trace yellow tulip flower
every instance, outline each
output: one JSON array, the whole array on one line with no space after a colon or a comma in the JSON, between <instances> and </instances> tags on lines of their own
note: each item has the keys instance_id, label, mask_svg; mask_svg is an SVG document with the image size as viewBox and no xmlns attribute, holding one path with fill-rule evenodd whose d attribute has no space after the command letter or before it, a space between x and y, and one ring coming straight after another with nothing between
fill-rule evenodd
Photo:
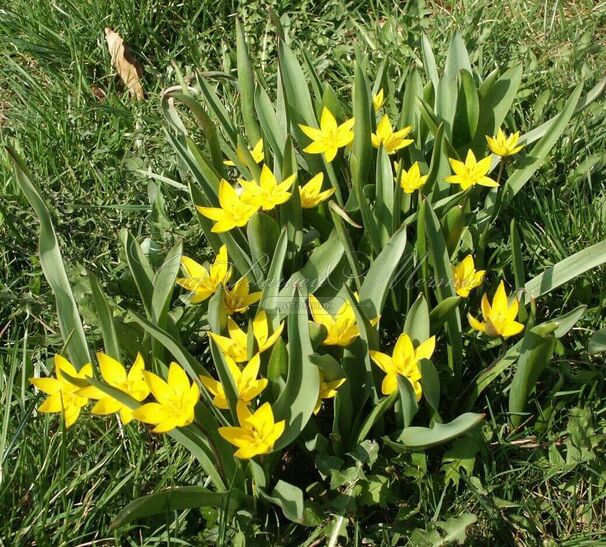
<instances>
[{"instance_id":1,"label":"yellow tulip flower","mask_svg":"<svg viewBox=\"0 0 606 547\"><path fill-rule=\"evenodd\" d=\"M486 137L490 150L495 154L502 157L513 155L519 152L523 147L523 145L517 146L516 147L521 133L517 132L509 136L508 136L500 129L499 129L495 138L486 135Z\"/></svg>"},{"instance_id":2,"label":"yellow tulip flower","mask_svg":"<svg viewBox=\"0 0 606 547\"><path fill-rule=\"evenodd\" d=\"M476 271L473 256L470 254L463 259L463 260L453 267L454 288L457 294L463 298L467 298L471 290L481 285L485 276L485 270Z\"/></svg>"},{"instance_id":3,"label":"yellow tulip flower","mask_svg":"<svg viewBox=\"0 0 606 547\"><path fill-rule=\"evenodd\" d=\"M420 383L421 377L421 373L419 362L422 359L429 359L433 354L435 347L435 336L433 336L423 342L415 349L411 340L407 333L403 333L399 337L394 348L392 356L373 350L369 352L371 358L386 374L382 382L382 394L389 395L398 389L397 379L398 375L403 376L408 379L412 386L417 400L420 400L422 393L422 388Z\"/></svg>"},{"instance_id":4,"label":"yellow tulip flower","mask_svg":"<svg viewBox=\"0 0 606 547\"><path fill-rule=\"evenodd\" d=\"M244 202L252 205L258 208L261 207L264 211L268 211L288 201L291 195L288 191L293 184L296 178L295 174L288 177L282 182L278 183L274 175L267 165L263 165L261 172L259 183L252 181L238 180L244 191L241 197Z\"/></svg>"},{"instance_id":5,"label":"yellow tulip flower","mask_svg":"<svg viewBox=\"0 0 606 547\"><path fill-rule=\"evenodd\" d=\"M181 258L181 266L186 276L185 278L177 278L176 283L191 292L189 300L192 304L197 304L207 299L217 291L221 284L227 283L231 275L231 268L229 265L226 245L222 245L216 258L209 271L206 268L190 258L185 256Z\"/></svg>"},{"instance_id":6,"label":"yellow tulip flower","mask_svg":"<svg viewBox=\"0 0 606 547\"><path fill-rule=\"evenodd\" d=\"M304 125L298 125L301 129L313 142L304 148L304 152L312 154L319 154L324 153L325 160L329 163L333 161L339 149L348 145L353 141L353 131L354 119L352 118L339 125L334 117L328 108L324 107L321 116L320 129Z\"/></svg>"},{"instance_id":7,"label":"yellow tulip flower","mask_svg":"<svg viewBox=\"0 0 606 547\"><path fill-rule=\"evenodd\" d=\"M314 208L327 199L335 193L335 188L331 188L325 191L321 191L324 175L321 171L313 177L303 186L299 188L301 205L302 208L307 209Z\"/></svg>"},{"instance_id":8,"label":"yellow tulip flower","mask_svg":"<svg viewBox=\"0 0 606 547\"><path fill-rule=\"evenodd\" d=\"M253 159L257 164L261 162L264 158L264 147L263 140L261 137L257 142L252 150L249 151ZM223 163L227 166L234 166L234 162L230 160L224 160ZM242 163L246 163L244 157L238 152L238 156Z\"/></svg>"},{"instance_id":9,"label":"yellow tulip flower","mask_svg":"<svg viewBox=\"0 0 606 547\"><path fill-rule=\"evenodd\" d=\"M85 364L78 372L68 360L59 355L54 355L54 361L56 378L30 378L30 382L43 392L49 395L38 408L39 413L58 413L62 414L66 427L71 427L79 417L81 409L88 404L88 398L79 393L81 387L71 383L63 374L86 380L92 376L92 367L90 363Z\"/></svg>"},{"instance_id":10,"label":"yellow tulip flower","mask_svg":"<svg viewBox=\"0 0 606 547\"><path fill-rule=\"evenodd\" d=\"M373 101L373 105L375 112L378 112L383 106L385 102L384 93L383 89L380 89L377 94L374 95L372 101Z\"/></svg>"},{"instance_id":11,"label":"yellow tulip flower","mask_svg":"<svg viewBox=\"0 0 606 547\"><path fill-rule=\"evenodd\" d=\"M400 178L400 184L404 192L408 194L412 194L415 191L420 189L425 183L429 175L421 176L420 167L418 162L415 162L408 171L402 170Z\"/></svg>"},{"instance_id":12,"label":"yellow tulip flower","mask_svg":"<svg viewBox=\"0 0 606 547\"><path fill-rule=\"evenodd\" d=\"M353 308L347 298L334 316L328 313L314 295L309 295L309 306L314 322L324 326L328 333L326 339L321 343L325 345L349 346L360 334L359 328L356 320Z\"/></svg>"},{"instance_id":13,"label":"yellow tulip flower","mask_svg":"<svg viewBox=\"0 0 606 547\"><path fill-rule=\"evenodd\" d=\"M285 420L276 423L271 406L267 401L252 414L245 402L239 401L237 405L237 412L239 427L221 427L217 429L221 436L230 443L238 448L234 455L241 459L247 459L271 452L275 443L285 431Z\"/></svg>"},{"instance_id":14,"label":"yellow tulip flower","mask_svg":"<svg viewBox=\"0 0 606 547\"><path fill-rule=\"evenodd\" d=\"M102 377L107 384L120 390L141 402L149 395L150 390L143 374L145 365L142 356L138 353L135 361L128 372L121 363L102 352L98 352L97 357ZM92 399L98 399L91 412L96 415L106 415L118 412L123 424L129 424L133 418L133 410L116 399L97 388L91 386L80 390L80 394Z\"/></svg>"},{"instance_id":15,"label":"yellow tulip flower","mask_svg":"<svg viewBox=\"0 0 606 547\"><path fill-rule=\"evenodd\" d=\"M317 415L321 409L322 405L322 400L334 398L336 396L338 388L346 381L346 378L341 378L330 382L326 382L323 374L320 371L320 385L318 397L313 413Z\"/></svg>"},{"instance_id":16,"label":"yellow tulip flower","mask_svg":"<svg viewBox=\"0 0 606 547\"><path fill-rule=\"evenodd\" d=\"M376 132L371 135L372 146L378 148L383 147L389 155L393 154L397 151L408 146L415 141L411 139L404 138L409 134L413 127L409 126L395 132L393 130L388 116L384 115L378 123Z\"/></svg>"},{"instance_id":17,"label":"yellow tulip flower","mask_svg":"<svg viewBox=\"0 0 606 547\"><path fill-rule=\"evenodd\" d=\"M248 337L246 333L242 331L231 317L228 317L227 322L229 337L222 336L214 333L208 333L224 355L231 357L236 362L243 362L247 360L248 350ZM257 351L261 353L272 347L279 337L280 337L284 327L284 322L282 322L273 334L269 335L269 331L266 313L264 310L260 310L255 317L252 324L253 334L257 344Z\"/></svg>"},{"instance_id":18,"label":"yellow tulip flower","mask_svg":"<svg viewBox=\"0 0 606 547\"><path fill-rule=\"evenodd\" d=\"M253 400L268 386L268 379L258 379L260 364L260 355L258 352L241 371L233 359L226 355L224 357L229 369L236 388L236 392L239 400L247 404ZM223 385L222 383L209 376L199 376L201 382L213 396L213 403L218 409L227 410L229 406Z\"/></svg>"},{"instance_id":19,"label":"yellow tulip flower","mask_svg":"<svg viewBox=\"0 0 606 547\"><path fill-rule=\"evenodd\" d=\"M196 206L197 210L204 216L216 222L210 230L214 233L220 233L228 231L236 227L242 227L246 225L254 213L258 210L258 206L245 202L227 180L221 179L219 186L219 199L220 207L212 207Z\"/></svg>"},{"instance_id":20,"label":"yellow tulip flower","mask_svg":"<svg viewBox=\"0 0 606 547\"><path fill-rule=\"evenodd\" d=\"M473 151L469 149L464 163L455 159L449 158L449 162L455 174L447 177L443 179L447 182L460 185L462 190L466 189L477 184L489 187L497 187L498 183L487 176L491 168L492 160L489 156L477 162Z\"/></svg>"},{"instance_id":21,"label":"yellow tulip flower","mask_svg":"<svg viewBox=\"0 0 606 547\"><path fill-rule=\"evenodd\" d=\"M262 295L262 291L250 293L248 277L244 276L237 281L231 289L226 285L224 286L225 296L225 307L226 313L230 315L234 313L245 313L249 308L249 306L259 301Z\"/></svg>"},{"instance_id":22,"label":"yellow tulip flower","mask_svg":"<svg viewBox=\"0 0 606 547\"><path fill-rule=\"evenodd\" d=\"M166 381L154 373L147 371L142 371L153 395L157 402L148 403L141 406L133 411L134 418L142 422L155 425L152 431L158 433L168 432L177 427L184 427L192 423L194 419L194 410L200 394L198 385L194 382L190 384L189 378L181 366L172 361L169 368L168 376Z\"/></svg>"},{"instance_id":23,"label":"yellow tulip flower","mask_svg":"<svg viewBox=\"0 0 606 547\"><path fill-rule=\"evenodd\" d=\"M505 338L519 334L524 329L524 325L516 321L519 305L517 298L514 296L510 304L504 286L502 279L493 298L491 306L485 293L481 301L481 308L483 317L485 322L480 322L468 313L468 319L471 327L490 336L501 336Z\"/></svg>"}]
</instances>

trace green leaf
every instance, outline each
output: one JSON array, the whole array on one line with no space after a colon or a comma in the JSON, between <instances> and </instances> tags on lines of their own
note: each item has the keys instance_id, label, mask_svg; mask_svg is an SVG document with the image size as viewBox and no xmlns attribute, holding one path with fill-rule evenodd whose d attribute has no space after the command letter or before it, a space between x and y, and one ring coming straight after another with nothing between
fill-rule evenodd
<instances>
[{"instance_id":1,"label":"green leaf","mask_svg":"<svg viewBox=\"0 0 606 547\"><path fill-rule=\"evenodd\" d=\"M260 269L263 274L263 278L267 276L271 262L273 261L274 254L280 234L280 230L275 220L271 217L263 212L259 211L252 216L247 225L247 234L253 262L256 269Z\"/></svg>"},{"instance_id":2,"label":"green leaf","mask_svg":"<svg viewBox=\"0 0 606 547\"><path fill-rule=\"evenodd\" d=\"M104 352L111 357L121 362L120 346L113 319L112 311L108 301L95 275L90 270L87 273L99 321L104 344Z\"/></svg>"},{"instance_id":3,"label":"green leaf","mask_svg":"<svg viewBox=\"0 0 606 547\"><path fill-rule=\"evenodd\" d=\"M264 498L281 508L283 513L286 518L293 522L302 523L304 506L303 493L301 489L291 484L280 479L276 484L271 494L269 495L265 493L261 492Z\"/></svg>"},{"instance_id":4,"label":"green leaf","mask_svg":"<svg viewBox=\"0 0 606 547\"><path fill-rule=\"evenodd\" d=\"M287 233L286 228L283 228L273 251L273 257L267 275L265 285L259 306L266 311L267 317L271 322L273 331L278 328L280 316L280 305L282 298L280 295L280 283L283 273L283 267L287 249Z\"/></svg>"},{"instance_id":5,"label":"green leaf","mask_svg":"<svg viewBox=\"0 0 606 547\"><path fill-rule=\"evenodd\" d=\"M394 193L394 181L393 170L389 156L382 146L378 152L376 171L376 199L373 212L379 231L382 245L385 245L388 241L396 227L394 221L394 217L396 205Z\"/></svg>"},{"instance_id":6,"label":"green leaf","mask_svg":"<svg viewBox=\"0 0 606 547\"><path fill-rule=\"evenodd\" d=\"M604 240L576 253L569 257L550 267L544 272L529 281L525 285L525 302L528 303L531 299L535 299L545 294L588 271L605 263L606 261L606 240Z\"/></svg>"},{"instance_id":7,"label":"green leaf","mask_svg":"<svg viewBox=\"0 0 606 547\"><path fill-rule=\"evenodd\" d=\"M517 368L509 389L509 410L512 424L515 428L521 424L530 393L534 388L540 375L551 358L555 347L556 339L554 335L555 325L548 324L535 327L526 332L521 345Z\"/></svg>"},{"instance_id":8,"label":"green leaf","mask_svg":"<svg viewBox=\"0 0 606 547\"><path fill-rule=\"evenodd\" d=\"M408 334L412 341L417 345L427 340L430 336L430 320L427 302L422 294L419 295L411 307L406 316L404 327L404 332Z\"/></svg>"},{"instance_id":9,"label":"green leaf","mask_svg":"<svg viewBox=\"0 0 606 547\"><path fill-rule=\"evenodd\" d=\"M342 218L349 216L334 202L330 200L329 207L330 213L338 235L345 251L345 255L349 264L353 278L354 283L357 291L361 291L361 281L363 273L361 264L360 264L349 233L344 224Z\"/></svg>"},{"instance_id":10,"label":"green leaf","mask_svg":"<svg viewBox=\"0 0 606 547\"><path fill-rule=\"evenodd\" d=\"M153 290L151 302L152 312L155 322L162 328L166 328L169 307L171 299L175 286L177 276L179 271L182 253L182 242L178 242L173 248L169 250L163 263L153 277Z\"/></svg>"},{"instance_id":11,"label":"green leaf","mask_svg":"<svg viewBox=\"0 0 606 547\"><path fill-rule=\"evenodd\" d=\"M46 279L54 295L60 329L71 362L78 369L83 365L90 362L90 355L80 317L71 287L67 275L51 217L45 203L33 181L30 171L14 149L7 146L6 150L12 159L16 180L34 211L40 224L39 241L39 254L41 266Z\"/></svg>"},{"instance_id":12,"label":"green leaf","mask_svg":"<svg viewBox=\"0 0 606 547\"><path fill-rule=\"evenodd\" d=\"M145 254L138 243L131 235L125 227L120 232L119 236L124 248L127 264L137 288L147 316L149 319L153 319L152 300L154 289L153 281L154 275L153 270Z\"/></svg>"},{"instance_id":13,"label":"green leaf","mask_svg":"<svg viewBox=\"0 0 606 547\"><path fill-rule=\"evenodd\" d=\"M374 405L371 411L362 424L357 434L356 445L364 441L377 421L382 417L384 413L392 407L398 397L398 392L395 392L390 395L382 398L378 404Z\"/></svg>"},{"instance_id":14,"label":"green leaf","mask_svg":"<svg viewBox=\"0 0 606 547\"><path fill-rule=\"evenodd\" d=\"M355 62L353 104L353 114L355 119L354 134L351 159L352 184L355 195L362 217L367 236L374 251L378 253L382 247L378 228L368 202L364 195L363 189L370 177L372 166L372 153L371 136L372 130L371 119L372 101L369 95L367 79L359 63Z\"/></svg>"},{"instance_id":15,"label":"green leaf","mask_svg":"<svg viewBox=\"0 0 606 547\"><path fill-rule=\"evenodd\" d=\"M547 155L563 132L574 113L577 104L582 91L582 84L579 84L574 90L556 121L546 132L540 140L527 154L507 180L502 191L504 196L504 201L511 200L531 178L543 163Z\"/></svg>"},{"instance_id":16,"label":"green leaf","mask_svg":"<svg viewBox=\"0 0 606 547\"><path fill-rule=\"evenodd\" d=\"M312 415L317 399L319 391L319 374L318 369L310 360L312 349L309 334L306 303L306 299L297 288L292 302L293 308L288 315L287 324L289 336L288 345L288 374L285 388L276 402L273 409L276 421L286 419L286 430L276 443L274 451L280 450L288 445L298 437Z\"/></svg>"},{"instance_id":17,"label":"green leaf","mask_svg":"<svg viewBox=\"0 0 606 547\"><path fill-rule=\"evenodd\" d=\"M461 301L461 297L457 296L452 296L444 299L433 308L429 314L430 328L430 334L437 334L445 322L447 322L451 317Z\"/></svg>"},{"instance_id":18,"label":"green leaf","mask_svg":"<svg viewBox=\"0 0 606 547\"><path fill-rule=\"evenodd\" d=\"M360 306L364 311L366 317L373 319L379 316L382 312L385 301L393 279L397 279L397 267L401 259L405 249L406 243L406 226L401 226L393 235L376 258L372 261L369 269L365 277L360 290Z\"/></svg>"},{"instance_id":19,"label":"green leaf","mask_svg":"<svg viewBox=\"0 0 606 547\"><path fill-rule=\"evenodd\" d=\"M399 398L404 426L406 428L410 427L414 418L418 411L418 405L413 387L410 381L401 375L398 375L397 378Z\"/></svg>"},{"instance_id":20,"label":"green leaf","mask_svg":"<svg viewBox=\"0 0 606 547\"><path fill-rule=\"evenodd\" d=\"M444 521L437 521L428 525L426 530L416 529L411 536L411 544L417 547L442 547L456 542L459 546L465 544L467 536L467 528L477 522L477 517L470 513L464 513L458 517L454 517Z\"/></svg>"},{"instance_id":21,"label":"green leaf","mask_svg":"<svg viewBox=\"0 0 606 547\"><path fill-rule=\"evenodd\" d=\"M240 21L236 17L236 36L238 86L240 93L240 107L244 124L249 140L251 147L254 146L260 137L259 129L255 115L254 100L254 94L255 84L253 70L249 55L244 33Z\"/></svg>"},{"instance_id":22,"label":"green leaf","mask_svg":"<svg viewBox=\"0 0 606 547\"><path fill-rule=\"evenodd\" d=\"M477 426L484 420L485 414L464 413L452 421L446 424L435 423L432 428L418 427L408 427L403 430L398 440L411 450L420 450L445 443L456 438Z\"/></svg>"},{"instance_id":23,"label":"green leaf","mask_svg":"<svg viewBox=\"0 0 606 547\"><path fill-rule=\"evenodd\" d=\"M423 396L426 401L434 412L439 415L440 389L440 382L438 373L435 367L431 361L426 359L422 359L419 365L421 370L421 383Z\"/></svg>"},{"instance_id":24,"label":"green leaf","mask_svg":"<svg viewBox=\"0 0 606 547\"><path fill-rule=\"evenodd\" d=\"M249 498L239 491L234 489L228 492L213 492L201 486L186 486L170 488L138 498L130 503L118 513L112 522L110 528L116 529L135 520L157 514L194 508L213 506L232 514L243 506L251 504Z\"/></svg>"},{"instance_id":25,"label":"green leaf","mask_svg":"<svg viewBox=\"0 0 606 547\"><path fill-rule=\"evenodd\" d=\"M589 353L593 354L601 352L606 351L606 329L602 329L602 330L594 332L589 342L588 349Z\"/></svg>"},{"instance_id":26,"label":"green leaf","mask_svg":"<svg viewBox=\"0 0 606 547\"><path fill-rule=\"evenodd\" d=\"M284 128L279 121L268 94L262 86L258 85L256 86L254 102L256 110L264 135L264 147L268 144L281 170L283 165L283 152L286 142L287 134Z\"/></svg>"}]
</instances>

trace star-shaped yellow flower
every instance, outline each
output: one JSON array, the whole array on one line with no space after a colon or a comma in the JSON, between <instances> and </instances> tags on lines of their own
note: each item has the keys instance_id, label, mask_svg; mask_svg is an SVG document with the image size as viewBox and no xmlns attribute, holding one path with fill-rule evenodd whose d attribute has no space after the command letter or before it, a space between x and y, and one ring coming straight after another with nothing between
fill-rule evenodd
<instances>
[{"instance_id":1,"label":"star-shaped yellow flower","mask_svg":"<svg viewBox=\"0 0 606 547\"><path fill-rule=\"evenodd\" d=\"M328 108L324 107L321 116L320 129L304 125L298 125L301 129L313 142L304 148L304 152L312 154L319 154L324 153L325 160L330 163L335 157L339 149L348 145L353 141L353 132L354 118L347 120L342 124L338 125L336 120Z\"/></svg>"},{"instance_id":2,"label":"star-shaped yellow flower","mask_svg":"<svg viewBox=\"0 0 606 547\"><path fill-rule=\"evenodd\" d=\"M477 184L489 187L494 187L499 186L497 182L487 176L491 168L492 158L489 156L477 162L473 151L469 149L464 163L455 159L449 158L450 165L455 174L447 177L443 180L447 182L460 185L462 190L466 189Z\"/></svg>"},{"instance_id":3,"label":"star-shaped yellow flower","mask_svg":"<svg viewBox=\"0 0 606 547\"><path fill-rule=\"evenodd\" d=\"M411 340L407 333L403 333L399 337L394 348L392 356L373 350L369 352L371 358L386 374L382 383L382 394L389 395L397 390L397 375L403 376L409 380L414 390L417 400L420 400L422 393L422 388L420 383L421 377L421 373L419 362L422 359L429 359L433 354L435 347L435 336L433 336L423 342L415 349Z\"/></svg>"},{"instance_id":4,"label":"star-shaped yellow flower","mask_svg":"<svg viewBox=\"0 0 606 547\"><path fill-rule=\"evenodd\" d=\"M213 333L209 333L210 336L224 354L230 357L237 363L246 361L248 353L248 335L242 330L239 327L230 316L227 320L227 325L229 337L223 336ZM270 335L266 313L264 310L260 310L252 321L253 334L257 347L257 352L261 353L272 347L282 333L284 328L284 322L280 323L279 327Z\"/></svg>"},{"instance_id":5,"label":"star-shaped yellow flower","mask_svg":"<svg viewBox=\"0 0 606 547\"><path fill-rule=\"evenodd\" d=\"M245 313L249 308L249 306L259 301L262 295L262 291L250 293L249 282L247 277L243 276L231 288L226 285L224 286L225 296L225 300L224 301L226 313L230 315L236 313Z\"/></svg>"},{"instance_id":6,"label":"star-shaped yellow flower","mask_svg":"<svg viewBox=\"0 0 606 547\"><path fill-rule=\"evenodd\" d=\"M232 186L226 180L222 179L219 185L219 199L220 207L210 207L196 206L197 210L204 216L216 222L210 230L215 233L220 233L228 231L236 227L242 227L246 225L254 213L258 210L259 206L244 201Z\"/></svg>"},{"instance_id":7,"label":"star-shaped yellow flower","mask_svg":"<svg viewBox=\"0 0 606 547\"><path fill-rule=\"evenodd\" d=\"M226 355L224 357L229 369L236 388L236 392L239 400L247 404L254 400L268 385L268 379L258 379L260 364L260 355L258 352L241 371L233 359ZM199 376L202 383L214 397L213 404L220 409L227 410L229 406L224 389L223 384L208 376Z\"/></svg>"},{"instance_id":8,"label":"star-shaped yellow flower","mask_svg":"<svg viewBox=\"0 0 606 547\"><path fill-rule=\"evenodd\" d=\"M453 267L453 271L454 285L456 293L463 298L467 298L471 290L481 285L485 276L485 270L476 271L473 256L470 254L463 259L463 260Z\"/></svg>"},{"instance_id":9,"label":"star-shaped yellow flower","mask_svg":"<svg viewBox=\"0 0 606 547\"><path fill-rule=\"evenodd\" d=\"M102 376L105 383L122 391L141 403L149 394L150 390L143 374L145 365L142 357L139 352L128 373L122 363L101 352L97 352L97 358ZM131 422L133 418L133 410L116 399L93 386L81 389L79 393L93 399L98 399L92 410L92 414L99 415L106 415L119 412L123 425Z\"/></svg>"},{"instance_id":10,"label":"star-shaped yellow flower","mask_svg":"<svg viewBox=\"0 0 606 547\"><path fill-rule=\"evenodd\" d=\"M337 393L338 388L346 381L346 378L342 378L332 381L326 383L324 376L320 371L320 385L318 397L313 413L318 414L321 409L322 405L322 401L325 399L330 399L335 397Z\"/></svg>"},{"instance_id":11,"label":"star-shaped yellow flower","mask_svg":"<svg viewBox=\"0 0 606 547\"><path fill-rule=\"evenodd\" d=\"M303 186L299 188L301 204L301 207L305 209L314 208L327 199L335 193L335 188L331 188L325 191L321 191L324 175L321 171L313 177Z\"/></svg>"},{"instance_id":12,"label":"star-shaped yellow flower","mask_svg":"<svg viewBox=\"0 0 606 547\"><path fill-rule=\"evenodd\" d=\"M191 383L183 368L173 361L169 366L168 376L166 381L152 372L144 371L145 378L152 393L157 402L144 404L133 411L134 418L142 422L155 425L153 432L160 433L168 432L177 427L184 427L192 423L194 419L194 410L199 398L199 387L195 382Z\"/></svg>"},{"instance_id":13,"label":"star-shaped yellow flower","mask_svg":"<svg viewBox=\"0 0 606 547\"><path fill-rule=\"evenodd\" d=\"M321 343L324 345L329 345L348 346L360 335L360 331L355 316L353 308L348 299L345 300L334 316L327 312L315 296L309 295L309 306L314 322L325 327L327 331L327 338ZM371 324L375 324L378 320L378 318L371 320Z\"/></svg>"},{"instance_id":14,"label":"star-shaped yellow flower","mask_svg":"<svg viewBox=\"0 0 606 547\"><path fill-rule=\"evenodd\" d=\"M221 427L217 429L221 436L230 443L238 448L234 455L241 459L247 459L271 452L275 443L281 436L285 429L285 420L276 423L271 406L267 401L253 413L244 402L239 401L237 405L237 415L240 427Z\"/></svg>"},{"instance_id":15,"label":"star-shaped yellow flower","mask_svg":"<svg viewBox=\"0 0 606 547\"><path fill-rule=\"evenodd\" d=\"M261 137L257 142L252 150L249 150L253 159L257 164L261 162L264 158L264 147L263 140ZM234 166L234 162L230 160L224 160L223 163L228 166ZM245 163L245 160L242 154L238 150L238 156L242 163Z\"/></svg>"},{"instance_id":16,"label":"star-shaped yellow flower","mask_svg":"<svg viewBox=\"0 0 606 547\"><path fill-rule=\"evenodd\" d=\"M190 258L185 256L181 258L181 266L186 277L176 279L177 284L192 292L189 299L192 304L197 304L207 299L217 291L221 284L227 283L231 275L231 268L229 265L226 245L222 245L216 258L209 271L206 268Z\"/></svg>"},{"instance_id":17,"label":"star-shaped yellow flower","mask_svg":"<svg viewBox=\"0 0 606 547\"><path fill-rule=\"evenodd\" d=\"M499 128L496 138L486 136L489 148L495 154L502 157L513 155L519 152L523 147L523 145L517 146L520 135L519 131L507 137L503 131Z\"/></svg>"},{"instance_id":18,"label":"star-shaped yellow flower","mask_svg":"<svg viewBox=\"0 0 606 547\"><path fill-rule=\"evenodd\" d=\"M383 106L385 102L384 93L383 89L380 89L377 94L374 95L372 101L373 99L373 105L375 112L378 112Z\"/></svg>"},{"instance_id":19,"label":"star-shaped yellow flower","mask_svg":"<svg viewBox=\"0 0 606 547\"><path fill-rule=\"evenodd\" d=\"M376 133L371 134L371 139L373 147L378 148L383 147L389 155L393 154L397 151L408 146L415 141L405 138L413 128L409 126L395 132L394 132L388 116L384 115L378 123Z\"/></svg>"},{"instance_id":20,"label":"star-shaped yellow flower","mask_svg":"<svg viewBox=\"0 0 606 547\"><path fill-rule=\"evenodd\" d=\"M266 211L272 210L278 205L285 203L290 198L291 193L287 191L291 188L296 178L294 174L288 177L283 182L278 183L274 175L267 165L263 165L261 172L259 183L252 181L239 180L240 185L244 188L244 192L241 197L243 201L256 207L260 207Z\"/></svg>"},{"instance_id":21,"label":"star-shaped yellow flower","mask_svg":"<svg viewBox=\"0 0 606 547\"><path fill-rule=\"evenodd\" d=\"M489 302L486 294L483 295L481 302L481 308L483 317L485 322L480 322L468 313L468 319L471 327L490 336L501 336L505 338L519 334L524 329L524 325L516 321L519 306L517 298L514 296L510 304L504 286L504 282L501 281L493 298L492 305Z\"/></svg>"},{"instance_id":22,"label":"star-shaped yellow flower","mask_svg":"<svg viewBox=\"0 0 606 547\"><path fill-rule=\"evenodd\" d=\"M59 355L54 355L54 361L56 378L30 378L30 382L43 392L49 395L42 404L38 407L38 411L44 413L62 413L66 428L71 427L79 417L81 409L88 404L88 398L79 393L81 387L71 383L65 375L86 380L92 376L92 367L90 363L85 364L78 372L68 360Z\"/></svg>"},{"instance_id":23,"label":"star-shaped yellow flower","mask_svg":"<svg viewBox=\"0 0 606 547\"><path fill-rule=\"evenodd\" d=\"M408 171L402 170L400 178L400 184L404 192L408 194L412 194L415 191L420 189L425 183L429 175L421 176L420 167L418 162L415 162Z\"/></svg>"}]
</instances>

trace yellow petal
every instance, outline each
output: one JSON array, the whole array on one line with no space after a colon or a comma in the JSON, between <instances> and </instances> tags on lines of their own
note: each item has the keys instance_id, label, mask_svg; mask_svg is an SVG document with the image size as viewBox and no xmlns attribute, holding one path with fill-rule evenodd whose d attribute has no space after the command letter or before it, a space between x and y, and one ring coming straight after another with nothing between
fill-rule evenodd
<instances>
[{"instance_id":1,"label":"yellow petal","mask_svg":"<svg viewBox=\"0 0 606 547\"><path fill-rule=\"evenodd\" d=\"M387 374L383 379L381 388L383 395L389 395L395 392L398 388L397 383L397 376L394 372L393 374Z\"/></svg>"},{"instance_id":2,"label":"yellow petal","mask_svg":"<svg viewBox=\"0 0 606 547\"><path fill-rule=\"evenodd\" d=\"M419 345L415 351L415 357L417 360L426 359L430 359L435 349L435 336L431 336L430 338L426 340L421 344Z\"/></svg>"},{"instance_id":3,"label":"yellow petal","mask_svg":"<svg viewBox=\"0 0 606 547\"><path fill-rule=\"evenodd\" d=\"M116 360L109 356L101 352L97 352L97 358L102 376L106 383L112 386L117 387L124 385L127 380L127 375L124 366Z\"/></svg>"},{"instance_id":4,"label":"yellow petal","mask_svg":"<svg viewBox=\"0 0 606 547\"><path fill-rule=\"evenodd\" d=\"M160 423L168 418L169 416L164 407L157 403L148 403L139 407L133 411L134 418L145 423L156 424Z\"/></svg>"}]
</instances>

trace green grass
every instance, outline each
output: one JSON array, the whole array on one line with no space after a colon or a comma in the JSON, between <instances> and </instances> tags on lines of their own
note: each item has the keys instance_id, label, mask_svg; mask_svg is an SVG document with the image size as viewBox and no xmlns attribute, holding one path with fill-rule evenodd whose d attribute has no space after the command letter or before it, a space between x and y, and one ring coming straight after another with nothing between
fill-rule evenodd
<instances>
[{"instance_id":1,"label":"green grass","mask_svg":"<svg viewBox=\"0 0 606 547\"><path fill-rule=\"evenodd\" d=\"M166 184L159 188L166 204L159 216L151 211L159 186L141 170L181 181L181 174L164 136L159 100L161 90L177 81L176 66L189 80L196 72L235 68L234 17L238 2L115 1L110 3L69 1L32 3L16 0L0 12L0 142L16 146L26 158L49 205L91 337L96 337L84 269L93 269L114 299L128 303L130 283L119 260L117 233L123 225L163 250L181 236L198 255L205 251L185 195ZM165 544L168 537L194 545L215 541L202 535L205 523L215 524L214 513L189 512L167 528L164 517L130 532L109 532L110 519L129 499L169 484L194 484L203 480L188 454L137 426L119 430L114 421L84 419L68 432L60 431L58 420L35 414L37 400L27 379L62 346L50 291L39 270L35 219L12 177L7 157L0 172L0 370L2 478L0 484L0 540L7 545ZM493 437L483 446L472 477L463 474L458 487L445 487L435 474L440 461L429 458L424 473L409 456L396 462L399 502L392 529L378 529L374 512L358 523L360 536L388 544L401 533L468 510L479 516L469 542L478 545L589 545L606 538L604 491L604 359L585 352L590 331L605 324L606 284L603 268L563 287L541 303L542 316L554 316L580 302L591 308L581 325L565 338L565 348L550 364L533 404L544 419L512 436L496 427L505 422L497 386L483 399L490 416L484 431ZM524 93L508 123L524 132L557 113L573 85L585 78L593 85L606 70L606 4L591 1L413 2L397 7L388 2L309 2L253 2L240 9L258 62L270 83L275 75L275 36L267 16L268 3L281 15L294 47L309 54L324 77L344 96L350 93L351 62L357 37L375 66L384 56L403 68L418 64L420 31L429 34L441 62L452 31L460 30L483 73L521 61L525 67ZM504 215L520 224L526 271L533 274L606 236L606 115L601 101L571 124L548 162ZM144 65L145 103L131 101L114 78L102 33L106 25L121 33ZM491 249L493 264L510 268L508 251L499 246L497 232ZM98 86L107 97L101 102L92 91Z\"/></svg>"}]
</instances>

